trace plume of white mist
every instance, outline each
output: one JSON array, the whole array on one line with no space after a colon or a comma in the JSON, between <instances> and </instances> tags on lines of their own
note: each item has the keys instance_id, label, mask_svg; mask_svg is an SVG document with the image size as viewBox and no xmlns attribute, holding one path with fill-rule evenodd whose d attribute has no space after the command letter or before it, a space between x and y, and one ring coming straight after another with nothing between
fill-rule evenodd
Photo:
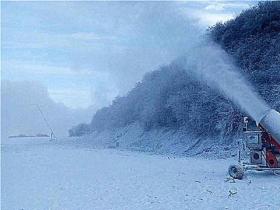
<instances>
[{"instance_id":1,"label":"plume of white mist","mask_svg":"<svg viewBox=\"0 0 280 210\"><path fill-rule=\"evenodd\" d=\"M197 79L205 82L209 86L217 89L223 94L237 105L258 123L266 114L270 109L263 99L257 93L252 86L245 78L242 74L240 70L234 65L234 63L224 50L223 50L216 44L212 42L207 41L195 48L187 55L179 59L178 62L181 65L186 69L188 73L195 77Z\"/></svg>"}]
</instances>

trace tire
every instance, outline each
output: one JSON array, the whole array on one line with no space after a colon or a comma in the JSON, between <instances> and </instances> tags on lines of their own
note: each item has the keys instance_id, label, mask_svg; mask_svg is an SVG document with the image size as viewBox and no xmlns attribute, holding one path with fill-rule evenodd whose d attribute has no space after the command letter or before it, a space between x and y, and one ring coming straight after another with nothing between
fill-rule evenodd
<instances>
[{"instance_id":1,"label":"tire","mask_svg":"<svg viewBox=\"0 0 280 210\"><path fill-rule=\"evenodd\" d=\"M228 170L229 175L233 178L235 179L239 179L241 180L243 178L244 174L244 170L242 166L238 165L231 165Z\"/></svg>"}]
</instances>

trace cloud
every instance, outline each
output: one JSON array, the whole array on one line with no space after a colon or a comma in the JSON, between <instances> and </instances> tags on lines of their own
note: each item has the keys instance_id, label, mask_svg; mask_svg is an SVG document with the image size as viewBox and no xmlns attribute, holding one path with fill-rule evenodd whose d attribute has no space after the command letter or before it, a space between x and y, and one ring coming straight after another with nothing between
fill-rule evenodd
<instances>
[{"instance_id":1,"label":"cloud","mask_svg":"<svg viewBox=\"0 0 280 210\"><path fill-rule=\"evenodd\" d=\"M110 72L105 72L88 69L83 69L75 66L69 67L57 66L35 62L34 63L25 61L11 60L2 62L3 68L2 78L7 79L11 78L15 81L19 81L23 80L28 81L38 81L48 87L49 95L52 100L62 103L70 108L85 108L91 106L95 107L96 109L110 104L111 101L119 94L118 89L115 83L115 79Z\"/></svg>"},{"instance_id":2,"label":"cloud","mask_svg":"<svg viewBox=\"0 0 280 210\"><path fill-rule=\"evenodd\" d=\"M211 26L217 23L218 22L225 22L229 20L234 18L234 14L230 13L215 13L207 12L197 11L193 11L188 13L192 18L196 19L201 26Z\"/></svg>"},{"instance_id":3,"label":"cloud","mask_svg":"<svg viewBox=\"0 0 280 210\"><path fill-rule=\"evenodd\" d=\"M74 108L81 108L85 109L89 107L90 106L94 106L91 104L93 104L91 99L90 90L85 89L69 88L63 88L59 89L55 88L56 89L50 89L48 90L50 98L56 102L56 103L60 103L63 102L67 107ZM94 107L99 108L101 107L97 107L95 103Z\"/></svg>"},{"instance_id":4,"label":"cloud","mask_svg":"<svg viewBox=\"0 0 280 210\"><path fill-rule=\"evenodd\" d=\"M3 47L3 75L5 79L20 80L38 80L51 90L51 96L57 101L59 100L69 106L70 98L67 90L78 89L84 100L83 104L87 103L85 91L89 92L93 103L106 105L118 94L123 95L133 87L137 81L141 80L146 72L157 69L161 65L167 64L179 55L183 53L194 44L198 33L194 26L178 14L177 5L169 2L108 2L78 3L52 3L44 5L27 3L21 4L14 3L9 14L6 9L4 14ZM78 104L75 100L71 105ZM22 11L29 11L28 15Z\"/></svg>"},{"instance_id":5,"label":"cloud","mask_svg":"<svg viewBox=\"0 0 280 210\"><path fill-rule=\"evenodd\" d=\"M73 38L77 40L88 41L105 40L116 39L116 37L112 36L104 36L98 35L94 33L90 32L77 32L79 33L74 33L72 34L68 37L66 38Z\"/></svg>"},{"instance_id":6,"label":"cloud","mask_svg":"<svg viewBox=\"0 0 280 210\"><path fill-rule=\"evenodd\" d=\"M97 33L91 32L63 33L49 33L41 32L23 31L25 32L19 31L13 32L13 34L11 35L6 34L4 29L3 38L5 41L3 44L3 49L50 49L54 48L73 49L78 49L84 47L92 48L95 49L100 43L100 41L109 41L115 39L115 36L99 35Z\"/></svg>"},{"instance_id":7,"label":"cloud","mask_svg":"<svg viewBox=\"0 0 280 210\"><path fill-rule=\"evenodd\" d=\"M180 12L188 18L192 19L198 23L199 27L205 28L213 25L217 23L218 22L225 22L229 20L234 18L237 15L243 10L248 8L257 2L252 2L246 1L242 2L222 1L213 1L215 2L207 1L203 1L201 2L191 3L185 2L181 3L180 2L181 6Z\"/></svg>"},{"instance_id":8,"label":"cloud","mask_svg":"<svg viewBox=\"0 0 280 210\"><path fill-rule=\"evenodd\" d=\"M8 2L3 3L2 24L2 78L10 80L36 80L47 87L51 98L70 107L84 107L91 104L95 107L106 106L113 100L116 95L124 95L134 86L136 82L140 81L145 73L156 69L169 63L186 52L197 43L207 27L219 21L225 21L233 17L236 10L240 10L247 3L223 2L202 2L197 2L49 2L45 3L31 2Z\"/></svg>"},{"instance_id":9,"label":"cloud","mask_svg":"<svg viewBox=\"0 0 280 210\"><path fill-rule=\"evenodd\" d=\"M208 5L203 9L208 10L221 11L228 10L239 9L237 10L247 9L250 5L250 3L245 1L246 2L228 2L224 1L226 2L212 2L208 3Z\"/></svg>"},{"instance_id":10,"label":"cloud","mask_svg":"<svg viewBox=\"0 0 280 210\"><path fill-rule=\"evenodd\" d=\"M36 75L49 76L56 76L54 77L61 76L66 76L64 77L73 76L89 76L93 73L91 70L87 69L74 69L70 67L64 66L57 66L49 64L37 62L28 61L14 60L6 60L2 62L4 69L4 73L3 71L4 76L11 74L18 75L24 75L34 77L36 77Z\"/></svg>"}]
</instances>

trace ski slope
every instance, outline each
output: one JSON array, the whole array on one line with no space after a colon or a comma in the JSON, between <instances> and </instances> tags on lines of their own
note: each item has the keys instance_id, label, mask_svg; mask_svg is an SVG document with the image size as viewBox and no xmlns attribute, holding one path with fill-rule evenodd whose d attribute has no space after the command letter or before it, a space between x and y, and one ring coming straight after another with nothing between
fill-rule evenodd
<instances>
[{"instance_id":1,"label":"ski slope","mask_svg":"<svg viewBox=\"0 0 280 210\"><path fill-rule=\"evenodd\" d=\"M10 139L2 143L2 194L1 198L2 210L85 210L89 209L120 210L141 209L166 210L199 209L264 209L280 210L280 177L265 173L249 173L244 180L239 181L227 180L227 170L229 164L234 163L234 159L227 159L209 160L197 157L188 158L180 157L172 157L109 149L95 149L87 144L82 145L68 138L62 141L49 141L45 139L20 139Z\"/></svg>"}]
</instances>

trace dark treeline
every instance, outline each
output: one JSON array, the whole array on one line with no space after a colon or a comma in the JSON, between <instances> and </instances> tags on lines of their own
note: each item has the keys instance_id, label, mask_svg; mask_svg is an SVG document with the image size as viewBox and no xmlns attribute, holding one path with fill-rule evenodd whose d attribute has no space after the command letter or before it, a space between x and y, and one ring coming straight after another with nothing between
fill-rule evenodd
<instances>
[{"instance_id":1,"label":"dark treeline","mask_svg":"<svg viewBox=\"0 0 280 210\"><path fill-rule=\"evenodd\" d=\"M252 8L243 12L233 20L231 20L224 24L219 23L212 27L211 27L209 31L213 40L219 44L231 55L232 55L243 71L247 73L248 77L261 94L273 107L280 108L279 104L280 66L280 1L273 1L271 2L263 2Z\"/></svg>"}]
</instances>

